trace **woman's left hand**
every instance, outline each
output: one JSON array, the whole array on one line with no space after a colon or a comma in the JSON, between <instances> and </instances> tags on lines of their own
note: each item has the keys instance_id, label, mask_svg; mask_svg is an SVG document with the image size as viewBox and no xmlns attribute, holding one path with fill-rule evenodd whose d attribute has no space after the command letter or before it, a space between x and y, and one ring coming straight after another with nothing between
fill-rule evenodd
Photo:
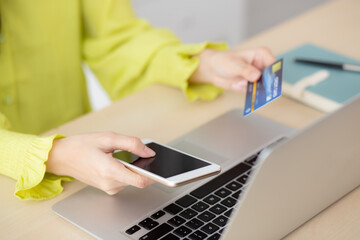
<instances>
[{"instance_id":1,"label":"woman's left hand","mask_svg":"<svg viewBox=\"0 0 360 240\"><path fill-rule=\"evenodd\" d=\"M244 50L233 49L225 51L221 51L210 49L205 50L198 55L200 61L197 69L190 78L188 82L201 83L211 83L216 86L228 90L242 91L246 89L247 83L248 81L252 82L256 81L260 78L262 69L275 62L275 58L269 49L261 47L259 48Z\"/></svg>"}]
</instances>

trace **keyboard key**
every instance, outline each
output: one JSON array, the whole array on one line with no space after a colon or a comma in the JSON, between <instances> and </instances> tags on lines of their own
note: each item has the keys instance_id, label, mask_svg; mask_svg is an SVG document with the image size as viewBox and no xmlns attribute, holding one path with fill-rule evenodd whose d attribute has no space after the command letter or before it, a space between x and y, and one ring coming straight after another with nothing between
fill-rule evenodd
<instances>
[{"instance_id":1,"label":"keyboard key","mask_svg":"<svg viewBox=\"0 0 360 240\"><path fill-rule=\"evenodd\" d=\"M205 210L209 207L209 205L203 202L200 201L198 202L191 207L193 209L199 212L203 212Z\"/></svg>"},{"instance_id":2,"label":"keyboard key","mask_svg":"<svg viewBox=\"0 0 360 240\"><path fill-rule=\"evenodd\" d=\"M176 216L174 217L169 220L168 219L168 223L172 225L173 226L177 227L181 225L186 222L186 220L178 216Z\"/></svg>"},{"instance_id":3,"label":"keyboard key","mask_svg":"<svg viewBox=\"0 0 360 240\"><path fill-rule=\"evenodd\" d=\"M212 234L221 228L219 228L219 227L211 223L209 223L207 224L200 229L206 233L211 234Z\"/></svg>"},{"instance_id":4,"label":"keyboard key","mask_svg":"<svg viewBox=\"0 0 360 240\"><path fill-rule=\"evenodd\" d=\"M225 199L220 203L228 207L233 207L237 202L237 200L231 197L229 197Z\"/></svg>"},{"instance_id":5,"label":"keyboard key","mask_svg":"<svg viewBox=\"0 0 360 240\"><path fill-rule=\"evenodd\" d=\"M188 221L185 225L189 227L194 230L195 230L202 226L203 224L204 226L204 223L198 219L196 218L191 219L193 220Z\"/></svg>"},{"instance_id":6,"label":"keyboard key","mask_svg":"<svg viewBox=\"0 0 360 240\"><path fill-rule=\"evenodd\" d=\"M220 202L220 198L214 195L210 195L204 199L205 202L212 205L218 202L219 200Z\"/></svg>"},{"instance_id":7,"label":"keyboard key","mask_svg":"<svg viewBox=\"0 0 360 240\"><path fill-rule=\"evenodd\" d=\"M150 223L145 226L143 226L145 229L150 230L159 225L159 223L157 222L152 222Z\"/></svg>"},{"instance_id":8,"label":"keyboard key","mask_svg":"<svg viewBox=\"0 0 360 240\"><path fill-rule=\"evenodd\" d=\"M245 162L251 165L252 166L254 166L257 160L258 155L259 153L255 155L250 157L243 162Z\"/></svg>"},{"instance_id":9,"label":"keyboard key","mask_svg":"<svg viewBox=\"0 0 360 240\"><path fill-rule=\"evenodd\" d=\"M215 234L211 236L206 240L219 240L221 236L219 233L215 233Z\"/></svg>"},{"instance_id":10,"label":"keyboard key","mask_svg":"<svg viewBox=\"0 0 360 240\"><path fill-rule=\"evenodd\" d=\"M224 198L231 194L231 191L224 188L221 188L221 189L215 192L215 195L220 196L218 197Z\"/></svg>"},{"instance_id":11,"label":"keyboard key","mask_svg":"<svg viewBox=\"0 0 360 240\"><path fill-rule=\"evenodd\" d=\"M205 222L207 222L216 217L215 216L215 215L207 211L206 211L202 213L198 216L199 219Z\"/></svg>"},{"instance_id":12,"label":"keyboard key","mask_svg":"<svg viewBox=\"0 0 360 240\"><path fill-rule=\"evenodd\" d=\"M226 185L226 188L231 189L229 190L235 191L239 190L243 185L242 184L235 181L231 182L230 184Z\"/></svg>"},{"instance_id":13,"label":"keyboard key","mask_svg":"<svg viewBox=\"0 0 360 240\"><path fill-rule=\"evenodd\" d=\"M224 216L221 216L217 217L217 218L213 220L213 224L214 223L219 226L222 227L224 227L226 224L228 220L228 218Z\"/></svg>"},{"instance_id":14,"label":"keyboard key","mask_svg":"<svg viewBox=\"0 0 360 240\"><path fill-rule=\"evenodd\" d=\"M159 225L159 223L149 218L146 218L146 219L140 222L139 225L144 228L148 230L150 230Z\"/></svg>"},{"instance_id":15,"label":"keyboard key","mask_svg":"<svg viewBox=\"0 0 360 240\"><path fill-rule=\"evenodd\" d=\"M216 204L216 205L209 209L209 210L217 215L222 213L223 212L227 210L227 208L219 204Z\"/></svg>"},{"instance_id":16,"label":"keyboard key","mask_svg":"<svg viewBox=\"0 0 360 240\"><path fill-rule=\"evenodd\" d=\"M177 204L185 208L186 207L190 206L191 205L197 201L195 198L189 195L185 195L185 196L181 198L174 202Z\"/></svg>"},{"instance_id":17,"label":"keyboard key","mask_svg":"<svg viewBox=\"0 0 360 240\"><path fill-rule=\"evenodd\" d=\"M174 231L175 234L181 237L184 237L192 232L192 230L184 226L182 226L180 227Z\"/></svg>"},{"instance_id":18,"label":"keyboard key","mask_svg":"<svg viewBox=\"0 0 360 240\"><path fill-rule=\"evenodd\" d=\"M190 194L195 197L200 199L206 196L220 187L223 186L231 180L239 176L247 171L251 168L248 164L240 163L234 167L215 178L198 188L191 192Z\"/></svg>"},{"instance_id":19,"label":"keyboard key","mask_svg":"<svg viewBox=\"0 0 360 240\"><path fill-rule=\"evenodd\" d=\"M147 224L153 221L154 220L149 219L151 218L147 218L145 219L138 224L141 226L142 226Z\"/></svg>"},{"instance_id":20,"label":"keyboard key","mask_svg":"<svg viewBox=\"0 0 360 240\"><path fill-rule=\"evenodd\" d=\"M237 181L244 185L247 181L249 176L244 174L238 178Z\"/></svg>"},{"instance_id":21,"label":"keyboard key","mask_svg":"<svg viewBox=\"0 0 360 240\"><path fill-rule=\"evenodd\" d=\"M159 223L155 221L152 222L145 227L143 228L147 228L145 229L150 230L159 225Z\"/></svg>"},{"instance_id":22,"label":"keyboard key","mask_svg":"<svg viewBox=\"0 0 360 240\"><path fill-rule=\"evenodd\" d=\"M238 199L239 199L240 196L242 192L242 190L239 190L233 194L232 195L233 198Z\"/></svg>"},{"instance_id":23,"label":"keyboard key","mask_svg":"<svg viewBox=\"0 0 360 240\"><path fill-rule=\"evenodd\" d=\"M169 225L165 223L163 223L158 227L152 230L146 234L142 236L139 240L156 240L160 238L168 233L174 229L174 228Z\"/></svg>"},{"instance_id":24,"label":"keyboard key","mask_svg":"<svg viewBox=\"0 0 360 240\"><path fill-rule=\"evenodd\" d=\"M224 213L225 216L230 217L232 213L233 209L232 207L231 209L230 209Z\"/></svg>"},{"instance_id":25,"label":"keyboard key","mask_svg":"<svg viewBox=\"0 0 360 240\"><path fill-rule=\"evenodd\" d=\"M152 215L151 214L151 218L156 219L154 220L158 219L164 215L165 215L165 212L161 210L157 212Z\"/></svg>"},{"instance_id":26,"label":"keyboard key","mask_svg":"<svg viewBox=\"0 0 360 240\"><path fill-rule=\"evenodd\" d=\"M180 217L181 216L187 219L190 219L197 215L198 213L191 209L188 209L184 210L184 211L180 213Z\"/></svg>"},{"instance_id":27,"label":"keyboard key","mask_svg":"<svg viewBox=\"0 0 360 240\"><path fill-rule=\"evenodd\" d=\"M142 228L138 227L140 226L135 225L134 226L130 228L125 231L128 235L132 235L133 234Z\"/></svg>"},{"instance_id":28,"label":"keyboard key","mask_svg":"<svg viewBox=\"0 0 360 240\"><path fill-rule=\"evenodd\" d=\"M167 235L163 238L160 240L180 240L180 238L170 233L170 234Z\"/></svg>"},{"instance_id":29,"label":"keyboard key","mask_svg":"<svg viewBox=\"0 0 360 240\"><path fill-rule=\"evenodd\" d=\"M195 232L190 235L189 236L190 239L193 240L201 240L205 239L208 235L207 235L204 233L198 230L198 231Z\"/></svg>"},{"instance_id":30,"label":"keyboard key","mask_svg":"<svg viewBox=\"0 0 360 240\"><path fill-rule=\"evenodd\" d=\"M163 209L165 211L173 215L175 215L181 211L182 211L183 208L173 203L169 205Z\"/></svg>"}]
</instances>

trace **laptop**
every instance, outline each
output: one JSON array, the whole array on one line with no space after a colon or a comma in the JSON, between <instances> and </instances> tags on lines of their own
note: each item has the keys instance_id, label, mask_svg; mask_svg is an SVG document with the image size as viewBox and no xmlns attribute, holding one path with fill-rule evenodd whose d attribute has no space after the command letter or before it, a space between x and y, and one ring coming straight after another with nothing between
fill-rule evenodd
<instances>
[{"instance_id":1,"label":"laptop","mask_svg":"<svg viewBox=\"0 0 360 240\"><path fill-rule=\"evenodd\" d=\"M358 125L360 121L360 96L337 111L329 114L302 130L298 131L254 114L244 118L241 109L234 109L183 136L170 144L174 147L221 165L223 170L220 175L176 188L169 188L159 184L154 184L144 189L128 187L114 196L109 196L103 192L89 186L58 202L53 207L54 212L98 239L138 239L142 240L159 239L221 239L225 240L246 239L281 239L336 201L360 185L360 129Z\"/></svg>"}]
</instances>

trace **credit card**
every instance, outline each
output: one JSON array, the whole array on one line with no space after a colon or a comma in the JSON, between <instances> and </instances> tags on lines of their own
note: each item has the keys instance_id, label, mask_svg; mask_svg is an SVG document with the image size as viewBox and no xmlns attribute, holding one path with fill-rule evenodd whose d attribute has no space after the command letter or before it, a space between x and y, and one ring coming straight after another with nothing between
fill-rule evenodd
<instances>
[{"instance_id":1,"label":"credit card","mask_svg":"<svg viewBox=\"0 0 360 240\"><path fill-rule=\"evenodd\" d=\"M245 103L244 112L244 116L248 115L257 109L265 105L275 99L281 96L282 90L282 80L283 58L273 64L263 69L262 74L260 78L257 82L249 82L247 87Z\"/></svg>"}]
</instances>

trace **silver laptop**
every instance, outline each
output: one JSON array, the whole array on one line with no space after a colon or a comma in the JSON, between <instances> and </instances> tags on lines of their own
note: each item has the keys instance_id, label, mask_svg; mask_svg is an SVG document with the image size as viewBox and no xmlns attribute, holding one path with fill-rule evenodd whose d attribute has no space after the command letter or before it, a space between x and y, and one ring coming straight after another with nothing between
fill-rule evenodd
<instances>
[{"instance_id":1,"label":"silver laptop","mask_svg":"<svg viewBox=\"0 0 360 240\"><path fill-rule=\"evenodd\" d=\"M223 239L227 240L244 239L279 239L285 236L327 207L358 186L360 182L360 127L360 96L339 110L325 117L303 130L297 132L285 126L253 114L244 118L240 109L233 110L188 133L171 144L179 149L220 164L223 170L220 175L177 188L168 188L157 183L144 189L129 187L114 196L109 196L101 191L91 187L85 188L54 205L53 210L59 215L95 237L101 239L139 239L143 240L156 239Z\"/></svg>"}]
</instances>

